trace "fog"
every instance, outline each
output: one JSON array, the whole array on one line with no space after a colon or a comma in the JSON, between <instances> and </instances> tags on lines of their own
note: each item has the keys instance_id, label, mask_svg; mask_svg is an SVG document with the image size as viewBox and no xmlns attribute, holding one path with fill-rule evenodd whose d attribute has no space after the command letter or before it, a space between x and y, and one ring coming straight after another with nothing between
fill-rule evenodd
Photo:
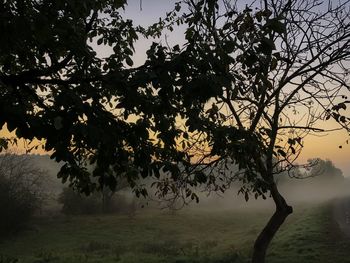
<instances>
[{"instance_id":1,"label":"fog","mask_svg":"<svg viewBox=\"0 0 350 263\"><path fill-rule=\"evenodd\" d=\"M348 179L344 179L342 183L337 183L324 181L319 182L317 178L312 178L310 179L290 179L290 181L282 184L279 187L280 192L284 197L289 205L296 206L302 204L316 204L326 202L331 200L349 195L350 191L350 182ZM253 194L250 195L248 201L246 201L244 195L238 193L239 187L235 186L228 190L223 194L215 193L211 193L208 197L208 193L199 193L200 199L199 203L192 202L187 209L212 210L212 211L223 210L247 210L274 209L274 204L272 199L268 194L265 199L259 196L256 200Z\"/></svg>"},{"instance_id":2,"label":"fog","mask_svg":"<svg viewBox=\"0 0 350 263\"><path fill-rule=\"evenodd\" d=\"M329 172L334 174L327 174L327 169L322 170L316 175L310 178L302 179L290 178L284 174L281 180L277 180L280 191L290 205L297 205L301 203L317 203L348 195L350 192L350 180L343 177L341 171L335 167L336 174L332 168ZM199 203L193 201L183 207L181 201L170 207L175 209L196 210L206 210L210 211L227 210L273 209L274 205L273 201L267 194L265 199L259 196L256 200L253 193L249 195L249 200L246 202L244 194L238 194L240 187L239 181L224 193L211 192L211 193L199 190L196 192L199 197ZM47 172L47 180L46 185L47 191L51 193L51 198L44 209L52 210L53 207L59 210L61 206L54 202L62 191L64 187L68 187L68 185L63 185L60 180L56 176L62 164L58 164L52 160L46 155L32 155L30 157L37 166ZM150 198L146 199L142 198L136 199L136 207L141 211L149 208L166 209L170 206L168 202L161 202L151 193L156 190L150 189ZM129 202L134 202L135 199L129 188L122 191L117 196L123 196Z\"/></svg>"},{"instance_id":3,"label":"fog","mask_svg":"<svg viewBox=\"0 0 350 263\"><path fill-rule=\"evenodd\" d=\"M289 205L296 206L303 204L315 204L322 203L346 196L350 196L350 179L343 176L342 172L339 168L335 167L331 160L324 160L317 158L315 159L309 159L310 167L306 170L297 171L298 176L292 177L293 174L282 173L275 177L279 190ZM215 192L197 191L200 200L198 204L193 200L185 209L204 210L212 211L223 210L257 210L274 209L275 205L271 197L267 193L264 198L261 196L255 198L254 192L249 194L249 199L247 202L244 194L240 193L241 183L236 181L225 193Z\"/></svg>"}]
</instances>

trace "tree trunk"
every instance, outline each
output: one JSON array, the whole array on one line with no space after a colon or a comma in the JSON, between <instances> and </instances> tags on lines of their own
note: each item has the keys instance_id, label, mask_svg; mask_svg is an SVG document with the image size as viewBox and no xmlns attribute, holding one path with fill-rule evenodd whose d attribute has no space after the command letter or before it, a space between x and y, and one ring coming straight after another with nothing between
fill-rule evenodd
<instances>
[{"instance_id":1,"label":"tree trunk","mask_svg":"<svg viewBox=\"0 0 350 263\"><path fill-rule=\"evenodd\" d=\"M292 207L288 205L282 195L278 191L277 187L274 182L270 190L273 199L276 205L276 209L274 213L256 240L254 246L252 259L252 263L265 263L266 252L271 241L285 220L293 211Z\"/></svg>"}]
</instances>

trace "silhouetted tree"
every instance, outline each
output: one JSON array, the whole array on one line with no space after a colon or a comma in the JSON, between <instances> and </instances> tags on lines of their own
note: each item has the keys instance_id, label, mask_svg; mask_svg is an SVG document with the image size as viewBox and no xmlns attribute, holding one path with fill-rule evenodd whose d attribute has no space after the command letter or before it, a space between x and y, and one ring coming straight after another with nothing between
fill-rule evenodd
<instances>
[{"instance_id":1,"label":"silhouetted tree","mask_svg":"<svg viewBox=\"0 0 350 263\"><path fill-rule=\"evenodd\" d=\"M153 47L153 63L163 65L156 70L157 80L154 84L159 98L169 109L182 118L183 123L168 117L169 138L158 136L166 149L178 146L187 158L182 161L184 168L166 168L173 175L159 182L160 195L175 192L175 197L187 196L196 199L191 187L200 183L205 185L208 190L225 191L233 181L241 181L242 187L240 191L248 199L252 194L255 198L271 196L276 206L275 212L255 241L252 263L264 263L267 249L273 237L288 216L294 211L278 190L275 179L279 174L294 169L294 164L303 146L303 139L308 133L324 132L321 121L333 117L345 128L349 119L331 113L335 110L343 111L349 101L344 101L349 93L348 63L350 58L349 0L340 3L324 2L316 0L290 1L275 0L255 1L244 6L240 1L196 1L188 0L189 12L182 17L186 27L186 43L182 48L157 45ZM227 168L233 164L238 166L238 172Z\"/></svg>"},{"instance_id":2,"label":"silhouetted tree","mask_svg":"<svg viewBox=\"0 0 350 263\"><path fill-rule=\"evenodd\" d=\"M140 36L152 36L158 34L167 21L163 20L148 29L133 25L132 21L121 16L121 12L126 4L126 0L89 0L81 2L73 1L5 1L0 8L0 29L2 36L0 43L0 128L6 123L9 131L15 131L17 137L28 140L45 139L44 150L51 152L51 158L65 162L59 175L63 181L68 181L73 186L86 193L108 186L113 192L121 176L125 179L134 187L140 171L147 175L150 163L158 150L149 138L150 120L141 117L138 121L131 121L138 115L142 116L142 112L130 104L154 104L152 94L137 90L138 83L150 82L151 76L142 68L129 68L133 65L134 43ZM109 56L103 58L93 49L97 45L109 47L111 51ZM92 164L95 168L93 174L99 180L91 180L87 167ZM0 150L7 147L8 141L2 138L0 142ZM125 96L124 106L118 103L119 96ZM170 12L166 18L169 20L176 13L177 7L174 12Z\"/></svg>"}]
</instances>

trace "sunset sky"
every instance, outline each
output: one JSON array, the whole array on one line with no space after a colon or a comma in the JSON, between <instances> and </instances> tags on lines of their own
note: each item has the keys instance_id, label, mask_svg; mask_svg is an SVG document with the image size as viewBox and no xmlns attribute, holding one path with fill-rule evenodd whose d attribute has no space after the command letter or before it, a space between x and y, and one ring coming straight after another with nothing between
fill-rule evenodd
<instances>
[{"instance_id":1,"label":"sunset sky","mask_svg":"<svg viewBox=\"0 0 350 263\"><path fill-rule=\"evenodd\" d=\"M350 138L346 131L335 131L337 132L323 133L315 135L310 135L305 139L303 152L299 159L299 163L304 162L308 159L318 157L332 160L336 166L342 170L345 176L350 176L350 164L349 160L350 154L350 145L346 144L346 140ZM152 0L146 0L142 1L138 0L131 0L125 11L124 15L134 20L134 24L147 25L157 21L159 16L161 16L173 8L176 1ZM163 39L149 40L140 39L136 44L136 52L134 58L135 65L140 65L144 60L146 56L145 54L152 41L161 41L163 44L165 40L163 36ZM174 30L176 31L167 34L167 40L170 44L183 43L184 39L182 28ZM336 127L335 122L329 121L323 123L319 123L318 127L332 129ZM103 57L108 54L109 50L107 48L95 47L99 55ZM8 132L5 130L0 131L0 136L9 136ZM142 6L142 11L140 7L140 2ZM342 148L338 147L342 144ZM23 148L20 144L20 148L23 149Z\"/></svg>"}]
</instances>

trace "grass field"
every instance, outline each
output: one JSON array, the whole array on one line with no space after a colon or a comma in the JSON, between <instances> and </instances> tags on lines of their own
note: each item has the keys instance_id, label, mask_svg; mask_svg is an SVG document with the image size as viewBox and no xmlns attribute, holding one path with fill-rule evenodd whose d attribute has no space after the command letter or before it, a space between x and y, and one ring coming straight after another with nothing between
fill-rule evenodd
<instances>
[{"instance_id":1,"label":"grass field","mask_svg":"<svg viewBox=\"0 0 350 263\"><path fill-rule=\"evenodd\" d=\"M65 262L111 262L130 263L147 262L151 263L164 262L176 263L195 262L221 263L249 261L253 241L272 212L264 210L254 212L240 211L207 212L198 210L194 212L180 211L174 215L160 211L156 212L142 211L131 218L125 215L95 216L60 216L48 218L38 218L34 220L32 229L26 231L8 240L0 241L0 263L9 263L15 258L24 263ZM268 259L269 263L315 262L319 263L350 262L349 243L339 234L331 217L331 207L328 203L321 205L296 207L295 213L291 216L278 234L269 250Z\"/></svg>"}]
</instances>

